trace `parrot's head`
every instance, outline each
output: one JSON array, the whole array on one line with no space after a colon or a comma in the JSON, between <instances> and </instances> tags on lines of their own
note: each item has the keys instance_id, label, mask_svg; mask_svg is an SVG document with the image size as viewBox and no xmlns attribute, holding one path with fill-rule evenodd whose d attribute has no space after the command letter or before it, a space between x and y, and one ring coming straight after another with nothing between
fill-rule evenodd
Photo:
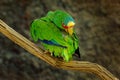
<instances>
[{"instance_id":1,"label":"parrot's head","mask_svg":"<svg viewBox=\"0 0 120 80\"><path fill-rule=\"evenodd\" d=\"M70 16L66 17L63 21L62 25L63 29L71 35L73 34L73 28L75 24L75 23L74 19Z\"/></svg>"}]
</instances>

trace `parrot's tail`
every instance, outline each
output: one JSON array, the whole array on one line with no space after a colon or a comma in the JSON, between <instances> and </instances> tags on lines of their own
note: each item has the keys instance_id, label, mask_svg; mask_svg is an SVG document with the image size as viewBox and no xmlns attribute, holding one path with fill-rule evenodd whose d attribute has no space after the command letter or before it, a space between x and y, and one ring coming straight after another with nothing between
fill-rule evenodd
<instances>
[{"instance_id":1,"label":"parrot's tail","mask_svg":"<svg viewBox=\"0 0 120 80\"><path fill-rule=\"evenodd\" d=\"M76 50L74 55L80 58L81 58L80 51L79 50L79 46Z\"/></svg>"}]
</instances>

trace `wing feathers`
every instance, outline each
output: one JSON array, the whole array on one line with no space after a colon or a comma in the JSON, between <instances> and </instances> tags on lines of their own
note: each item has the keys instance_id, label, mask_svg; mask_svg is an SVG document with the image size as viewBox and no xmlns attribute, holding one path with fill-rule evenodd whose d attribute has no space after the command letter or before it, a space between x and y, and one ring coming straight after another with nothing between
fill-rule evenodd
<instances>
[{"instance_id":1,"label":"wing feathers","mask_svg":"<svg viewBox=\"0 0 120 80\"><path fill-rule=\"evenodd\" d=\"M34 40L34 41L38 41L39 40L45 43L54 45L58 46L65 47L66 44L67 46L67 44L64 39L64 37L63 37L61 32L60 31L56 26L57 25L52 24L54 23L47 22L43 20L39 19L37 19L32 22L30 30L31 30L30 33L31 31L31 35Z\"/></svg>"},{"instance_id":2,"label":"wing feathers","mask_svg":"<svg viewBox=\"0 0 120 80\"><path fill-rule=\"evenodd\" d=\"M51 45L58 46L64 48L68 48L65 46L61 45L55 41L53 40L40 40L40 39L38 40L46 44Z\"/></svg>"}]
</instances>

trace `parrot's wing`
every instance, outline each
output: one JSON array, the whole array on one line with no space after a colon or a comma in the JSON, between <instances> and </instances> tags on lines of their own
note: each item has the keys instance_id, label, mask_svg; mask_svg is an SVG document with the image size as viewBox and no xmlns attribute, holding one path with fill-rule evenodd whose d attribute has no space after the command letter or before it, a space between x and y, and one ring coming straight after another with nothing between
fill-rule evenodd
<instances>
[{"instance_id":1,"label":"parrot's wing","mask_svg":"<svg viewBox=\"0 0 120 80\"><path fill-rule=\"evenodd\" d=\"M62 47L66 47L64 46L66 45L68 44L64 41L64 38L61 32L56 26L57 25L55 25L51 22L47 22L43 20L39 19L37 19L33 21L30 28L31 35L34 41L36 41L40 40L45 43L48 44L53 45L57 45Z\"/></svg>"}]
</instances>

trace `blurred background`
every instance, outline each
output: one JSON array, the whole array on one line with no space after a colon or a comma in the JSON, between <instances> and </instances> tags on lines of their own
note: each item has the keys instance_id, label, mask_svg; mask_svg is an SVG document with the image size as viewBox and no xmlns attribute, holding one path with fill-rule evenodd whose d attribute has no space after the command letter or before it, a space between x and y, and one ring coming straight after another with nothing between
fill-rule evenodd
<instances>
[{"instance_id":1,"label":"blurred background","mask_svg":"<svg viewBox=\"0 0 120 80\"><path fill-rule=\"evenodd\" d=\"M33 41L30 36L30 34L29 30L31 21L37 18L39 18L43 16L50 10L56 10L60 9L65 11L72 15L76 22L76 26L75 27L80 43L79 43L81 54L81 60L85 61L89 61L97 63L103 66L113 74L117 77L120 78L120 0L0 0L0 19L1 19L18 32L20 33L30 40ZM46 63L45 62L30 54L22 48L17 45L11 41L2 34L0 34L0 80L99 80L101 79L92 74L74 71L69 71L55 68Z\"/></svg>"}]
</instances>

